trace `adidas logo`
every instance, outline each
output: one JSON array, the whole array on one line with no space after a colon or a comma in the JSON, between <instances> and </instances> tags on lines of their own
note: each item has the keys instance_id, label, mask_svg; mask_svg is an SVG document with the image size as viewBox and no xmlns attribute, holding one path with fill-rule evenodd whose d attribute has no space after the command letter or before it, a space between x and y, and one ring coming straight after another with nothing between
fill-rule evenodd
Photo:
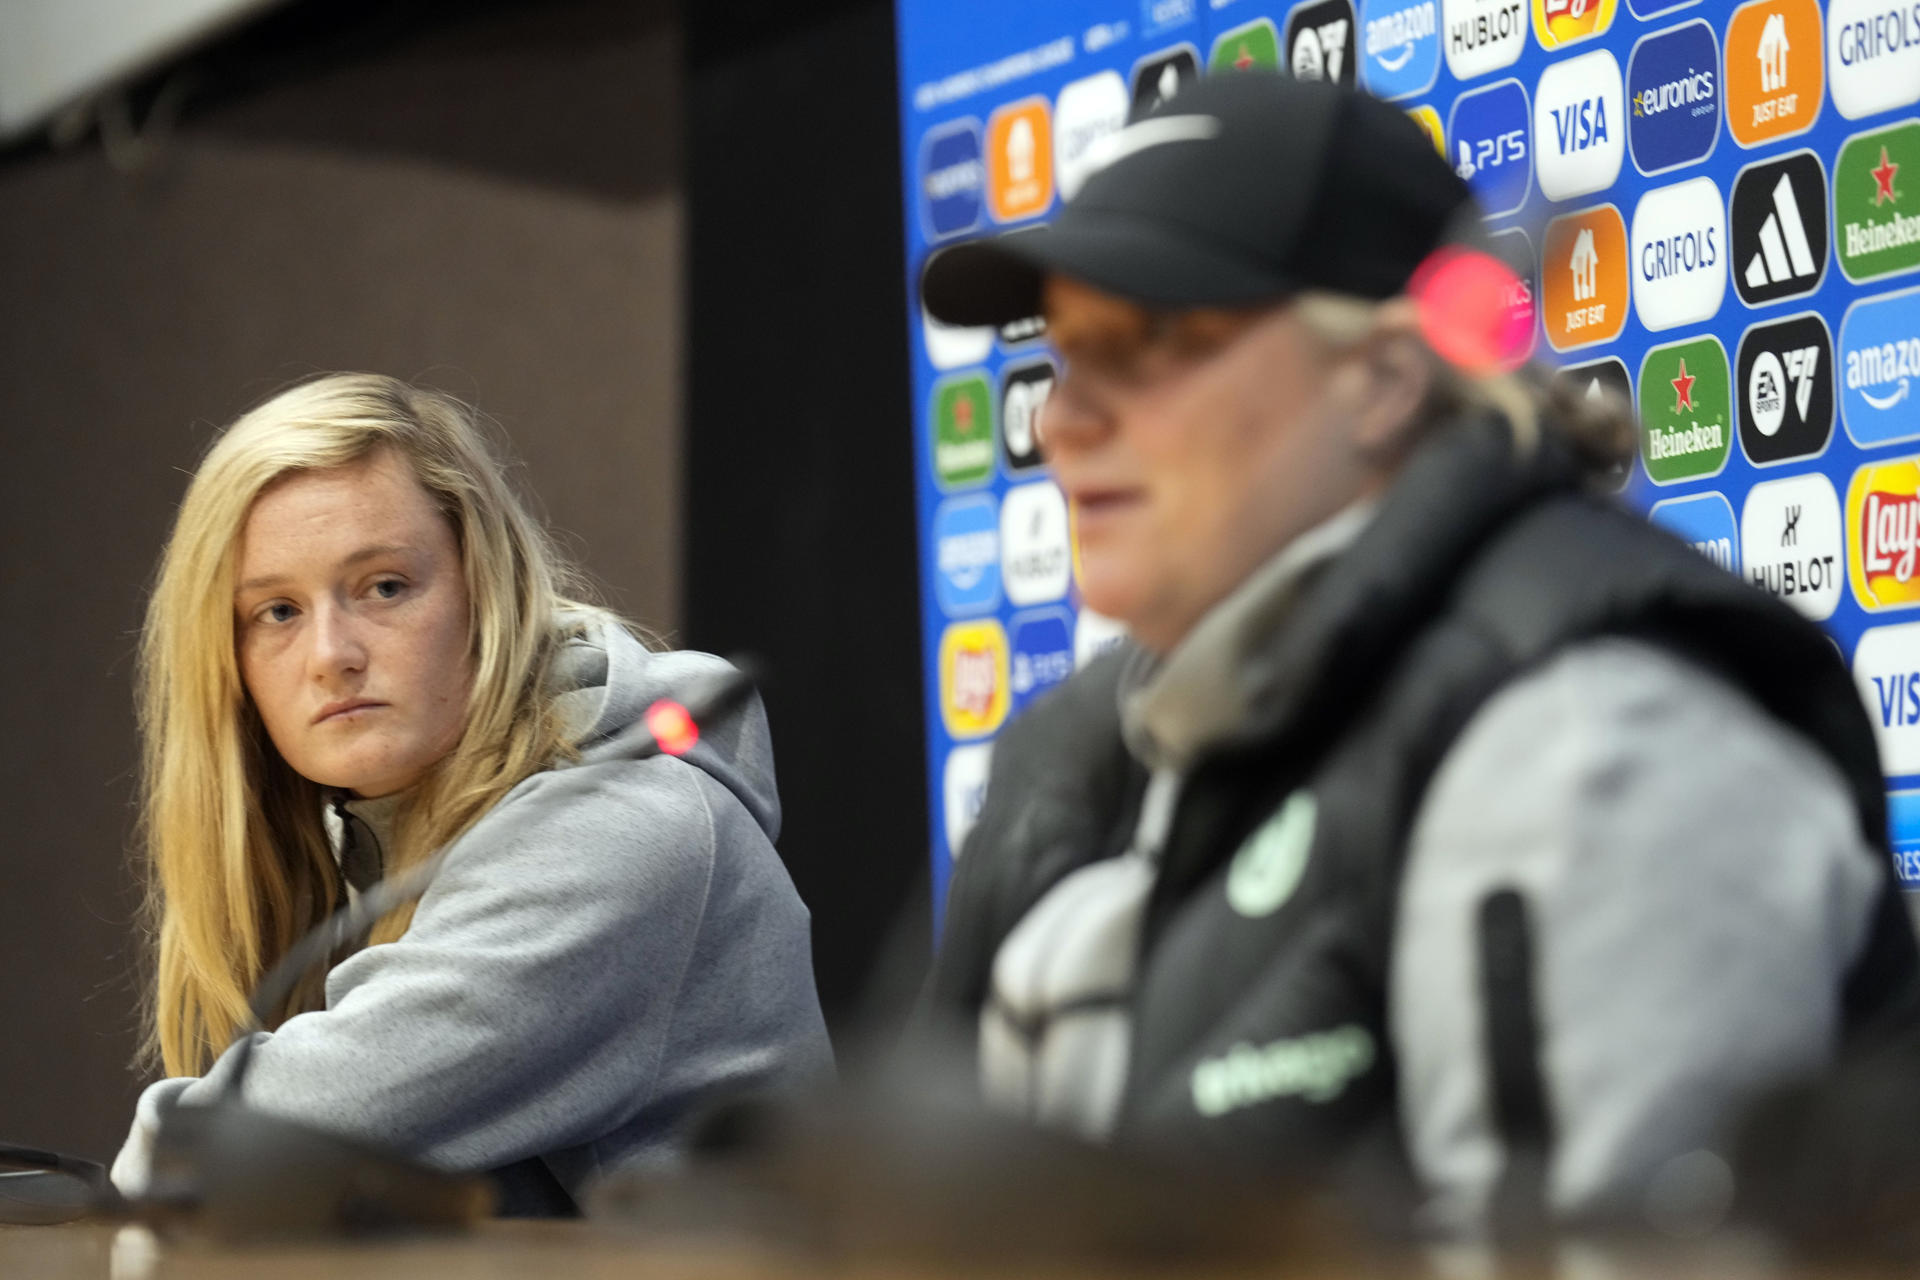
<instances>
[{"instance_id":1,"label":"adidas logo","mask_svg":"<svg viewBox=\"0 0 1920 1280\"><path fill-rule=\"evenodd\" d=\"M1750 165L1736 179L1730 204L1735 286L1743 302L1752 307L1812 292L1820 284L1828 254L1829 223L1826 202L1826 174L1819 158L1809 150Z\"/></svg>"},{"instance_id":2,"label":"adidas logo","mask_svg":"<svg viewBox=\"0 0 1920 1280\"><path fill-rule=\"evenodd\" d=\"M1804 225L1794 200L1790 179L1783 174L1774 188L1773 197L1774 212L1766 216L1759 233L1760 249L1748 259L1744 274L1746 284L1753 289L1815 275L1817 271Z\"/></svg>"}]
</instances>

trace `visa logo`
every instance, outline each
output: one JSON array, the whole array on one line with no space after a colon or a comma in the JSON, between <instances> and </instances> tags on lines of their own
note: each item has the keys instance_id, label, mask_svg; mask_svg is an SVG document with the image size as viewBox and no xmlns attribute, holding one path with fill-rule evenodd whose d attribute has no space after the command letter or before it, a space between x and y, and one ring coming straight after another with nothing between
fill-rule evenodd
<instances>
[{"instance_id":1,"label":"visa logo","mask_svg":"<svg viewBox=\"0 0 1920 1280\"><path fill-rule=\"evenodd\" d=\"M1876 691L1880 723L1885 728L1920 724L1920 671L1908 671L1885 676L1869 677Z\"/></svg>"},{"instance_id":2,"label":"visa logo","mask_svg":"<svg viewBox=\"0 0 1920 1280\"><path fill-rule=\"evenodd\" d=\"M1552 108L1551 113L1555 122L1558 146L1561 154L1582 151L1608 142L1610 138L1605 98L1594 97L1580 100L1565 107Z\"/></svg>"}]
</instances>

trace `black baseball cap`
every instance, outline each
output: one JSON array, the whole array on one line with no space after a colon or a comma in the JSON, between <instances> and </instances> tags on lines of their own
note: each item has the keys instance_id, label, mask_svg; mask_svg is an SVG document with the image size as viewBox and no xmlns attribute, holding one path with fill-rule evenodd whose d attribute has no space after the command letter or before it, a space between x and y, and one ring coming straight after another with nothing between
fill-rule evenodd
<instances>
[{"instance_id":1,"label":"black baseball cap","mask_svg":"<svg viewBox=\"0 0 1920 1280\"><path fill-rule=\"evenodd\" d=\"M1334 84L1253 71L1215 75L1196 83L1100 143L1110 157L1050 225L950 246L931 255L921 275L922 302L935 320L958 326L1004 325L1039 313L1041 280L1056 273L1155 308L1255 304L1314 288L1379 299L1396 295L1440 244L1478 234L1478 219L1466 185L1438 154L1425 131L1394 106Z\"/></svg>"}]
</instances>

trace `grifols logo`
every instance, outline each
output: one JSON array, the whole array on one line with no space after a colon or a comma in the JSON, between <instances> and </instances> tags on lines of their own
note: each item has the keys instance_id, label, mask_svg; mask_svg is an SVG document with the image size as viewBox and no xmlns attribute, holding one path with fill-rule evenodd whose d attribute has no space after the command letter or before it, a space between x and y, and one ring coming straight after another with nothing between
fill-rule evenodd
<instances>
[{"instance_id":1,"label":"grifols logo","mask_svg":"<svg viewBox=\"0 0 1920 1280\"><path fill-rule=\"evenodd\" d=\"M1920 459L1909 458L1858 468L1849 485L1847 504L1848 540L1853 552L1848 574L1855 598L1864 609L1875 611L1920 605L1920 581L1916 581L1917 560L1920 556Z\"/></svg>"}]
</instances>

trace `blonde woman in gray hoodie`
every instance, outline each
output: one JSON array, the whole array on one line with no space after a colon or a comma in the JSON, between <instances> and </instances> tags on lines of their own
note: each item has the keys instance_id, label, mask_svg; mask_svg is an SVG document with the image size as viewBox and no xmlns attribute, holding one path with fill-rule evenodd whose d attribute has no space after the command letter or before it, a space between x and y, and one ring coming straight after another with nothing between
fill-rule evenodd
<instances>
[{"instance_id":1,"label":"blonde woman in gray hoodie","mask_svg":"<svg viewBox=\"0 0 1920 1280\"><path fill-rule=\"evenodd\" d=\"M512 492L468 409L449 398L376 375L330 375L293 387L243 416L212 447L190 484L161 564L142 639L143 817L156 967L149 1003L151 1053L168 1076L147 1089L112 1175L123 1192L139 1193L162 1109L212 1100L230 1072L253 986L295 941L369 883L447 851L424 897L377 922L366 945L295 988L268 1029L253 1033L244 1099L256 1108L454 1170L496 1172L505 1212L565 1213L595 1172L632 1159L671 1160L688 1109L720 1091L785 1087L832 1069L811 971L807 914L772 846L779 815L766 722L757 700L710 725L685 755L635 758L627 730L652 703L726 669L709 655L652 651L613 615L574 599L573 578Z\"/></svg>"}]
</instances>

